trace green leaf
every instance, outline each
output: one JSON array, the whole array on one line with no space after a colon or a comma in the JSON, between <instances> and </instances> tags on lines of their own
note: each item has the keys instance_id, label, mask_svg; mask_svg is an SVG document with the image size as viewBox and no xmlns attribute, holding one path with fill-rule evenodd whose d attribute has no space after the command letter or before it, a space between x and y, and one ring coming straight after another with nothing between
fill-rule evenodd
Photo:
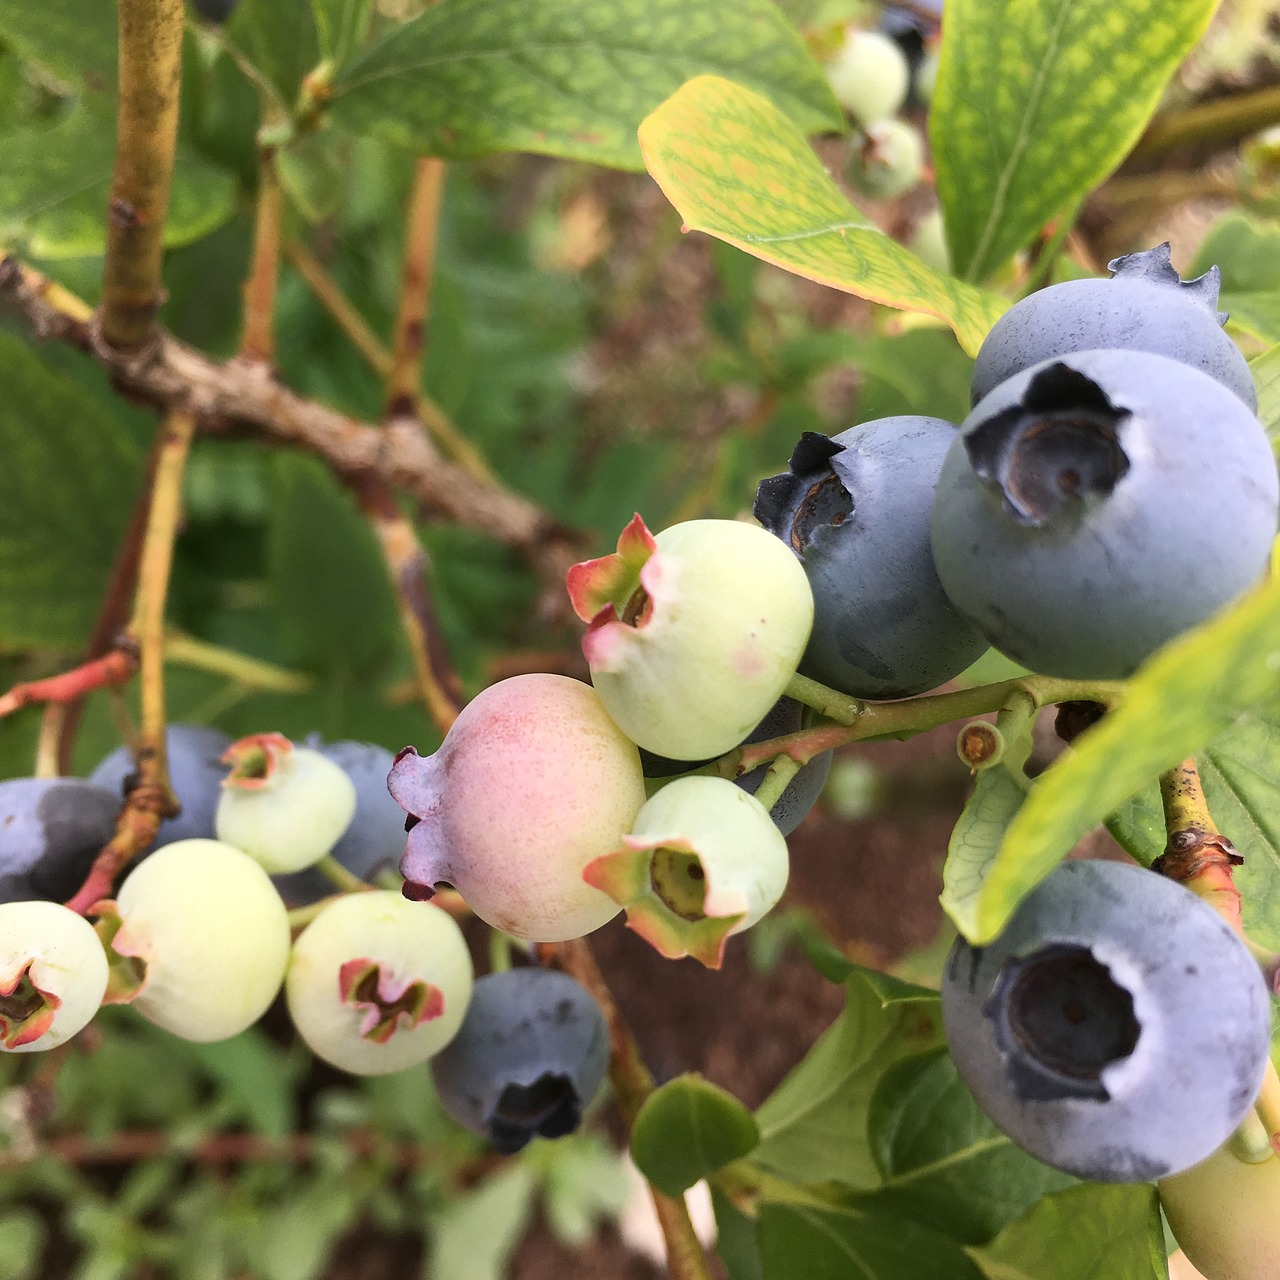
<instances>
[{"instance_id":1,"label":"green leaf","mask_svg":"<svg viewBox=\"0 0 1280 1280\"><path fill-rule=\"evenodd\" d=\"M824 76L800 39L769 0L613 0L443 0L359 54L336 77L329 109L332 120L343 128L375 134L418 152L465 159L514 149L640 169L635 133L642 118L690 77L709 71L734 77L769 95L805 131L840 129L844 123Z\"/></svg>"},{"instance_id":2,"label":"green leaf","mask_svg":"<svg viewBox=\"0 0 1280 1280\"><path fill-rule=\"evenodd\" d=\"M716 1250L731 1280L763 1280L753 1221L735 1207L731 1200L712 1185L711 1194L717 1229Z\"/></svg>"},{"instance_id":3,"label":"green leaf","mask_svg":"<svg viewBox=\"0 0 1280 1280\"><path fill-rule=\"evenodd\" d=\"M429 1274L433 1280L503 1280L507 1273L508 1262L532 1215L535 1180L532 1171L522 1163L516 1163L491 1177L476 1190L450 1202L435 1223L431 1246L431 1268Z\"/></svg>"},{"instance_id":4,"label":"green leaf","mask_svg":"<svg viewBox=\"0 0 1280 1280\"><path fill-rule=\"evenodd\" d=\"M1217 266L1220 272L1221 288L1224 294L1280 290L1280 228L1273 221L1258 219L1238 209L1232 209L1216 221L1206 234L1187 273L1188 277L1200 275ZM1224 304L1220 309L1229 310Z\"/></svg>"},{"instance_id":5,"label":"green leaf","mask_svg":"<svg viewBox=\"0 0 1280 1280\"><path fill-rule=\"evenodd\" d=\"M1280 675L1280 579L1274 578L1240 602L1156 652L1127 684L1123 703L1089 731L1034 784L1024 806L1013 819L979 894L968 940L980 946L998 934L1022 897L1091 829L1154 778L1215 738L1243 713L1276 696Z\"/></svg>"},{"instance_id":6,"label":"green leaf","mask_svg":"<svg viewBox=\"0 0 1280 1280\"><path fill-rule=\"evenodd\" d=\"M239 0L225 30L226 37L273 86L283 107L292 108L304 76L316 67L322 55L316 21L320 7L338 7L307 4L304 0Z\"/></svg>"},{"instance_id":7,"label":"green leaf","mask_svg":"<svg viewBox=\"0 0 1280 1280\"><path fill-rule=\"evenodd\" d=\"M884 1178L883 1188L873 1196L875 1204L926 1223L967 1244L985 1243L1045 1194L1074 1184L1076 1180L1033 1159L995 1128L959 1078L949 1055L941 1051L900 1060L884 1074L872 1099L869 1120L870 1143Z\"/></svg>"},{"instance_id":8,"label":"green leaf","mask_svg":"<svg viewBox=\"0 0 1280 1280\"><path fill-rule=\"evenodd\" d=\"M370 14L370 0L311 0L311 6L320 49L324 57L339 67L363 45L368 33Z\"/></svg>"},{"instance_id":9,"label":"green leaf","mask_svg":"<svg viewBox=\"0 0 1280 1280\"><path fill-rule=\"evenodd\" d=\"M846 982L846 1004L842 1013L755 1114L762 1136L752 1160L782 1175L804 1183L836 1181L857 1189L874 1189L883 1181L867 1142L868 1113L875 1086L888 1067L899 1059L934 1047L940 1040L938 1000L934 992L886 1002L865 977L858 973Z\"/></svg>"},{"instance_id":10,"label":"green leaf","mask_svg":"<svg viewBox=\"0 0 1280 1280\"><path fill-rule=\"evenodd\" d=\"M351 498L318 460L282 453L274 459L275 514L268 533L268 578L278 631L290 663L321 671L355 674L367 672L389 659L399 638L398 617L384 563L373 536Z\"/></svg>"},{"instance_id":11,"label":"green leaf","mask_svg":"<svg viewBox=\"0 0 1280 1280\"><path fill-rule=\"evenodd\" d=\"M977 911L983 884L1011 823L1026 799L1030 783L1020 768L1015 771L998 764L979 771L973 789L952 832L943 871L943 890L939 902L960 930L967 934L976 928Z\"/></svg>"},{"instance_id":12,"label":"green leaf","mask_svg":"<svg viewBox=\"0 0 1280 1280\"><path fill-rule=\"evenodd\" d=\"M282 1138L295 1131L297 1125L293 1072L287 1069L285 1052L256 1027L228 1039L206 1044L187 1043L188 1051L204 1072L215 1080L230 1096L255 1130L270 1137Z\"/></svg>"},{"instance_id":13,"label":"green leaf","mask_svg":"<svg viewBox=\"0 0 1280 1280\"><path fill-rule=\"evenodd\" d=\"M1224 293L1219 300L1219 308L1229 313L1229 325L1231 329L1245 333L1260 342L1270 344L1280 342L1280 293L1273 291L1260 291Z\"/></svg>"},{"instance_id":14,"label":"green leaf","mask_svg":"<svg viewBox=\"0 0 1280 1280\"><path fill-rule=\"evenodd\" d=\"M1250 368L1257 388L1259 401L1258 414L1272 444L1273 451L1280 455L1280 343L1261 353L1250 361Z\"/></svg>"},{"instance_id":15,"label":"green leaf","mask_svg":"<svg viewBox=\"0 0 1280 1280\"><path fill-rule=\"evenodd\" d=\"M51 259L102 254L105 246L106 213L115 149L115 122L101 110L81 104L52 126L19 128L0 137L5 160L0 170L0 243L21 244L31 255ZM198 239L228 220L235 211L236 185L231 174L205 160L188 147L179 144L165 232L166 245L177 246Z\"/></svg>"},{"instance_id":16,"label":"green leaf","mask_svg":"<svg viewBox=\"0 0 1280 1280\"><path fill-rule=\"evenodd\" d=\"M999 298L936 272L894 241L844 197L793 122L762 95L728 80L706 74L688 82L640 125L640 142L649 171L684 220L685 230L700 230L796 274L896 308L934 315L952 327L963 347L972 355L1007 304Z\"/></svg>"},{"instance_id":17,"label":"green leaf","mask_svg":"<svg viewBox=\"0 0 1280 1280\"><path fill-rule=\"evenodd\" d=\"M696 1074L688 1073L668 1082L649 1096L637 1116L631 1135L631 1154L642 1174L655 1186L668 1195L677 1196L714 1171L752 1151L761 1137L755 1117L737 1098Z\"/></svg>"},{"instance_id":18,"label":"green leaf","mask_svg":"<svg viewBox=\"0 0 1280 1280\"><path fill-rule=\"evenodd\" d=\"M988 1280L1078 1280L1086 1276L1105 1276L1107 1280L1168 1280L1156 1189L1148 1184L1105 1185L1090 1183L1048 1195L986 1246L966 1250Z\"/></svg>"},{"instance_id":19,"label":"green leaf","mask_svg":"<svg viewBox=\"0 0 1280 1280\"><path fill-rule=\"evenodd\" d=\"M41 1259L46 1233L44 1222L33 1209L15 1209L0 1215L0 1280L36 1280L41 1268Z\"/></svg>"},{"instance_id":20,"label":"green leaf","mask_svg":"<svg viewBox=\"0 0 1280 1280\"><path fill-rule=\"evenodd\" d=\"M929 112L932 148L954 270L965 279L983 281L1035 236L1047 220L1075 205L1123 160L1152 115L1168 78L1204 32L1218 0L1138 0L1118 5L1109 0L1013 0L996 6L984 0L948 0L937 84Z\"/></svg>"},{"instance_id":21,"label":"green leaf","mask_svg":"<svg viewBox=\"0 0 1280 1280\"><path fill-rule=\"evenodd\" d=\"M1273 708L1269 713L1257 712L1244 715L1196 755L1206 800L1217 826L1233 843L1245 862L1233 875L1243 897L1245 925L1251 937L1265 947L1280 948L1280 894L1276 888L1280 870L1280 714ZM1165 850L1166 832L1157 783L1153 777L1148 787L1127 801L1108 819L1107 826L1120 844L1138 860L1148 865Z\"/></svg>"},{"instance_id":22,"label":"green leaf","mask_svg":"<svg viewBox=\"0 0 1280 1280\"><path fill-rule=\"evenodd\" d=\"M21 56L38 63L71 90L88 88L104 93L114 92L116 80L118 13L116 0L5 0L0 9L0 39L14 47Z\"/></svg>"},{"instance_id":23,"label":"green leaf","mask_svg":"<svg viewBox=\"0 0 1280 1280\"><path fill-rule=\"evenodd\" d=\"M621 1213L627 1201L630 1185L624 1163L617 1150L601 1133L581 1131L562 1139L533 1145L527 1157L541 1173L545 1218L558 1240L572 1248L580 1248L595 1234L603 1220L614 1219Z\"/></svg>"},{"instance_id":24,"label":"green leaf","mask_svg":"<svg viewBox=\"0 0 1280 1280\"><path fill-rule=\"evenodd\" d=\"M821 1209L804 1205L765 1204L760 1209L757 1231L763 1280L981 1280L981 1274L953 1240L909 1219L850 1208Z\"/></svg>"},{"instance_id":25,"label":"green leaf","mask_svg":"<svg viewBox=\"0 0 1280 1280\"><path fill-rule=\"evenodd\" d=\"M48 647L72 650L82 645L93 622L143 475L143 460L126 429L102 401L72 385L45 366L34 352L12 337L0 333L0 376L6 392L0 399L0 454L6 461L0 472L0 644L16 647Z\"/></svg>"}]
</instances>

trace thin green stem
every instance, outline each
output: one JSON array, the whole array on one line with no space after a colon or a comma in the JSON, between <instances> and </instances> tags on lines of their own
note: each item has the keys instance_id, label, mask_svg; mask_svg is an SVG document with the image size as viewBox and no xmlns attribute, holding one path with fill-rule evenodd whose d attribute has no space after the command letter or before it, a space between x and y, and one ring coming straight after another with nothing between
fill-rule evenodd
<instances>
[{"instance_id":1,"label":"thin green stem","mask_svg":"<svg viewBox=\"0 0 1280 1280\"><path fill-rule=\"evenodd\" d=\"M512 937L500 929L491 928L489 932L489 972L494 974L509 971L512 966Z\"/></svg>"},{"instance_id":2,"label":"thin green stem","mask_svg":"<svg viewBox=\"0 0 1280 1280\"><path fill-rule=\"evenodd\" d=\"M780 754L773 761L755 793L755 797L763 806L769 811L782 795L791 781L803 766L800 762L784 754Z\"/></svg>"},{"instance_id":3,"label":"thin green stem","mask_svg":"<svg viewBox=\"0 0 1280 1280\"><path fill-rule=\"evenodd\" d=\"M328 878L335 886L344 892L359 892L371 890L372 886L351 872L332 855L328 854L315 863L315 868Z\"/></svg>"}]
</instances>

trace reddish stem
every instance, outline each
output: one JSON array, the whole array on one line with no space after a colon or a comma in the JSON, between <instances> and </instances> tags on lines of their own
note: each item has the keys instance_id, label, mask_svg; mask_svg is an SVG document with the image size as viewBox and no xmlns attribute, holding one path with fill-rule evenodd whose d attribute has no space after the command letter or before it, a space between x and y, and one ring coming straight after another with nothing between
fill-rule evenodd
<instances>
[{"instance_id":1,"label":"reddish stem","mask_svg":"<svg viewBox=\"0 0 1280 1280\"><path fill-rule=\"evenodd\" d=\"M68 703L92 691L108 686L126 683L138 670L138 656L133 646L123 646L106 655L92 660L64 673L34 681L16 684L0 698L0 717L4 717L25 706L35 703Z\"/></svg>"}]
</instances>

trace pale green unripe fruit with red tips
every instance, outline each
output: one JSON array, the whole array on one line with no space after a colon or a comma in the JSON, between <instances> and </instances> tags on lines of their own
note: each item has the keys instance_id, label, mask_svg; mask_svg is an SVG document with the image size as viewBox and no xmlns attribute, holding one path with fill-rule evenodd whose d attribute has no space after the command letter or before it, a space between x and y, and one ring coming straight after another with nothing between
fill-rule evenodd
<instances>
[{"instance_id":1,"label":"pale green unripe fruit with red tips","mask_svg":"<svg viewBox=\"0 0 1280 1280\"><path fill-rule=\"evenodd\" d=\"M101 1005L108 981L108 964L103 948L92 926L81 916L57 903L34 900L0 904L0 1052L26 1053L51 1049L71 1038L91 1020Z\"/></svg>"},{"instance_id":2,"label":"pale green unripe fruit with red tips","mask_svg":"<svg viewBox=\"0 0 1280 1280\"><path fill-rule=\"evenodd\" d=\"M340 766L317 750L296 746L278 733L267 733L248 736L229 747L221 759L233 767L224 782L215 817L218 839L245 851L271 874L300 871L327 855L346 831L356 811L355 786Z\"/></svg>"},{"instance_id":3,"label":"pale green unripe fruit with red tips","mask_svg":"<svg viewBox=\"0 0 1280 1280\"><path fill-rule=\"evenodd\" d=\"M784 692L804 651L813 622L813 598L804 570L787 546L758 525L726 520L699 520L679 523L653 536L637 515L619 537L617 553L572 566L567 585L576 613L590 625L582 644L600 700L627 736L644 749L678 760L695 760L723 754L742 742Z\"/></svg>"},{"instance_id":4,"label":"pale green unripe fruit with red tips","mask_svg":"<svg viewBox=\"0 0 1280 1280\"><path fill-rule=\"evenodd\" d=\"M290 930L286 908L263 868L244 852L218 840L192 839L172 843L154 852L127 876L114 902L100 904L111 950L131 961L140 985L115 997L130 1003L144 1018L182 1038L198 1042L218 1041L239 1033L258 1020L272 1002L283 981L290 950Z\"/></svg>"},{"instance_id":5,"label":"pale green unripe fruit with red tips","mask_svg":"<svg viewBox=\"0 0 1280 1280\"><path fill-rule=\"evenodd\" d=\"M584 877L626 908L628 924L668 959L690 955L711 968L719 968L726 938L755 924L780 898L789 876L787 843L763 805L751 795L724 778L696 776L670 782L645 803L621 847L596 859L585 868Z\"/></svg>"},{"instance_id":6,"label":"pale green unripe fruit with red tips","mask_svg":"<svg viewBox=\"0 0 1280 1280\"><path fill-rule=\"evenodd\" d=\"M286 998L295 1026L315 1054L341 1069L359 1075L385 1075L422 1063L450 1042L461 1024L473 989L473 965L461 930L448 914L429 903L410 901L397 892L377 891L349 894L328 904L295 941L286 981Z\"/></svg>"},{"instance_id":7,"label":"pale green unripe fruit with red tips","mask_svg":"<svg viewBox=\"0 0 1280 1280\"><path fill-rule=\"evenodd\" d=\"M477 915L493 926L524 940L549 942L581 937L617 915L618 905L582 880L582 869L594 856L615 847L645 800L639 750L613 722L591 685L555 674L531 674L503 680L487 688L465 707L435 754L421 758L411 747L400 752L387 782L392 795L418 821L410 831L401 865L407 896L429 897L440 881L455 886Z\"/></svg>"},{"instance_id":8,"label":"pale green unripe fruit with red tips","mask_svg":"<svg viewBox=\"0 0 1280 1280\"><path fill-rule=\"evenodd\" d=\"M1159 1181L1160 1199L1174 1237L1190 1261L1209 1280L1273 1280L1280 1275L1280 1158L1273 1154L1257 1164L1238 1159L1228 1144L1204 1161L1181 1174Z\"/></svg>"}]
</instances>

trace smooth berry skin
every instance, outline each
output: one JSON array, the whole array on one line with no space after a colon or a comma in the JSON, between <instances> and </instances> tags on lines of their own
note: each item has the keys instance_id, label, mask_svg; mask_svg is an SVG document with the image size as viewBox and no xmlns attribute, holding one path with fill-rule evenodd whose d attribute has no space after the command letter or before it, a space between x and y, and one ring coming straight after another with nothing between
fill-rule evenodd
<instances>
[{"instance_id":1,"label":"smooth berry skin","mask_svg":"<svg viewBox=\"0 0 1280 1280\"><path fill-rule=\"evenodd\" d=\"M939 476L932 520L932 544L937 573L948 596L999 651L1032 670L1065 678L1118 679L1129 676L1155 649L1204 620L1256 583L1267 567L1277 522L1278 489L1275 463L1264 429L1240 399L1207 374L1168 357L1130 350L1073 353L1031 368L1001 384L965 419Z\"/></svg>"},{"instance_id":2,"label":"smooth berry skin","mask_svg":"<svg viewBox=\"0 0 1280 1280\"><path fill-rule=\"evenodd\" d=\"M604 1079L609 1057L608 1032L600 1009L586 990L567 974L540 968L519 968L489 975L477 980L462 1027L448 1046L430 1061L431 1072L443 1107L458 1123L487 1139L500 1154L514 1154L536 1136L555 1138L573 1132Z\"/></svg>"},{"instance_id":3,"label":"smooth berry skin","mask_svg":"<svg viewBox=\"0 0 1280 1280\"><path fill-rule=\"evenodd\" d=\"M178 816L163 820L148 850L181 840L194 838L215 839L215 814L227 769L220 758L233 741L229 735L212 727L175 723L166 728L166 749L170 781L181 808ZM136 774L134 757L127 747L120 747L103 759L89 775L89 781L122 797L127 794L128 779Z\"/></svg>"},{"instance_id":4,"label":"smooth berry skin","mask_svg":"<svg viewBox=\"0 0 1280 1280\"><path fill-rule=\"evenodd\" d=\"M349 827L356 812L357 798L355 786L339 765L316 750L292 745L281 738L267 746L269 761L265 778L226 778L215 815L217 839L246 851L270 873L298 872L328 855ZM239 743L226 753L227 757L241 749Z\"/></svg>"},{"instance_id":5,"label":"smooth berry skin","mask_svg":"<svg viewBox=\"0 0 1280 1280\"><path fill-rule=\"evenodd\" d=\"M925 167L925 149L923 137L919 130L909 122L894 118L880 121L867 127L863 136L852 152L848 173L850 182L858 192L877 200L894 200L915 188L923 179Z\"/></svg>"},{"instance_id":6,"label":"smooth berry skin","mask_svg":"<svg viewBox=\"0 0 1280 1280\"><path fill-rule=\"evenodd\" d=\"M1002 316L989 333L975 360L971 392L974 405L1007 379L1049 358L1096 349L1121 349L1150 352L1181 361L1216 379L1240 398L1251 412L1257 411L1257 393L1250 370L1241 351L1222 329L1227 315L1216 310L1220 273L1216 266L1198 279L1183 282L1171 264L1168 243L1114 260L1108 265L1113 277L1062 282L1027 296Z\"/></svg>"},{"instance_id":7,"label":"smooth berry skin","mask_svg":"<svg viewBox=\"0 0 1280 1280\"><path fill-rule=\"evenodd\" d=\"M327 744L314 734L305 743L338 765L351 780L356 790L356 810L349 827L331 851L338 863L367 883L374 883L383 872L395 872L405 845L405 812L388 793L387 779L395 760L392 752L381 745L353 740L342 740ZM300 872L273 877L283 897L294 905L307 905L334 893L333 883L318 870L306 869Z\"/></svg>"},{"instance_id":8,"label":"smooth berry skin","mask_svg":"<svg viewBox=\"0 0 1280 1280\"><path fill-rule=\"evenodd\" d=\"M833 93L844 109L859 123L866 126L893 116L905 103L910 85L910 68L906 55L891 37L881 32L863 30L852 26L847 29L844 41L834 57L824 68Z\"/></svg>"},{"instance_id":9,"label":"smooth berry skin","mask_svg":"<svg viewBox=\"0 0 1280 1280\"><path fill-rule=\"evenodd\" d=\"M1177 1243L1198 1271L1211 1280L1264 1280L1280 1274L1280 1228L1275 1209L1280 1200L1280 1158L1273 1153L1256 1163L1239 1160L1228 1144L1199 1164L1159 1183L1160 1202Z\"/></svg>"},{"instance_id":10,"label":"smooth berry skin","mask_svg":"<svg viewBox=\"0 0 1280 1280\"><path fill-rule=\"evenodd\" d=\"M407 895L428 895L441 881L456 887L479 918L513 936L532 941L561 941L585 935L617 915L618 905L582 880L582 868L595 856L614 847L645 801L639 753L606 712L596 692L586 683L551 674L530 674L503 680L483 691L465 707L435 754L424 758L408 747L398 757L387 784L394 798L417 822L411 827L401 865Z\"/></svg>"},{"instance_id":11,"label":"smooth berry skin","mask_svg":"<svg viewBox=\"0 0 1280 1280\"><path fill-rule=\"evenodd\" d=\"M288 1007L296 1028L316 1056L356 1076L389 1074L420 1064L447 1044L460 1028L472 990L473 966L462 931L446 912L428 903L408 901L399 892L375 891L348 894L327 905L294 942L285 985ZM344 989L344 966L358 967L361 960L378 967L365 998ZM396 1014L395 1002L404 1003L406 991L413 997L412 1007Z\"/></svg>"},{"instance_id":12,"label":"smooth berry skin","mask_svg":"<svg viewBox=\"0 0 1280 1280\"><path fill-rule=\"evenodd\" d=\"M761 482L754 504L755 516L793 551L807 575L814 595L814 625L799 671L852 697L897 698L931 689L959 674L985 651L988 644L945 593L932 559L930 524L935 488L944 459L958 436L955 425L939 418L901 414L852 427L830 439L817 433L805 433L790 457L789 471Z\"/></svg>"},{"instance_id":13,"label":"smooth berry skin","mask_svg":"<svg viewBox=\"0 0 1280 1280\"><path fill-rule=\"evenodd\" d=\"M812 622L813 604L805 574L762 528L744 522L712 519L681 522L652 536L637 515L622 533L616 554L572 566L567 576L569 594L579 616L590 624L581 644L599 697L622 731L640 747L660 755L690 760L719 755L739 744L782 695L803 653Z\"/></svg>"},{"instance_id":14,"label":"smooth berry skin","mask_svg":"<svg viewBox=\"0 0 1280 1280\"><path fill-rule=\"evenodd\" d=\"M1021 903L1001 936L982 948L957 940L941 980L944 1029L957 1070L978 1103L998 1127L1037 1159L1080 1177L1110 1182L1141 1181L1181 1173L1223 1144L1254 1103L1268 1061L1271 1012L1266 982L1243 942L1214 910L1177 883L1130 864L1077 861L1063 863Z\"/></svg>"},{"instance_id":15,"label":"smooth berry skin","mask_svg":"<svg viewBox=\"0 0 1280 1280\"><path fill-rule=\"evenodd\" d=\"M106 955L93 927L81 916L58 903L38 901L0 903L0 1052L22 1053L44 1051L67 1041L91 1021L101 1004L109 976ZM33 988L46 997L41 1025L33 1025L27 1013ZM7 1004L6 996L17 999Z\"/></svg>"},{"instance_id":16,"label":"smooth berry skin","mask_svg":"<svg viewBox=\"0 0 1280 1280\"><path fill-rule=\"evenodd\" d=\"M0 781L0 903L36 899L63 901L70 899L82 885L98 853L111 840L122 801L111 791L77 778L15 778Z\"/></svg>"},{"instance_id":17,"label":"smooth berry skin","mask_svg":"<svg viewBox=\"0 0 1280 1280\"><path fill-rule=\"evenodd\" d=\"M136 867L120 887L115 907L123 923L110 944L122 955L134 957L145 966L143 985L130 1004L146 1019L184 1039L196 1042L221 1041L246 1029L263 1015L282 985L290 952L291 935L286 909L264 869L247 854L227 844L209 840L187 840L160 848Z\"/></svg>"}]
</instances>

